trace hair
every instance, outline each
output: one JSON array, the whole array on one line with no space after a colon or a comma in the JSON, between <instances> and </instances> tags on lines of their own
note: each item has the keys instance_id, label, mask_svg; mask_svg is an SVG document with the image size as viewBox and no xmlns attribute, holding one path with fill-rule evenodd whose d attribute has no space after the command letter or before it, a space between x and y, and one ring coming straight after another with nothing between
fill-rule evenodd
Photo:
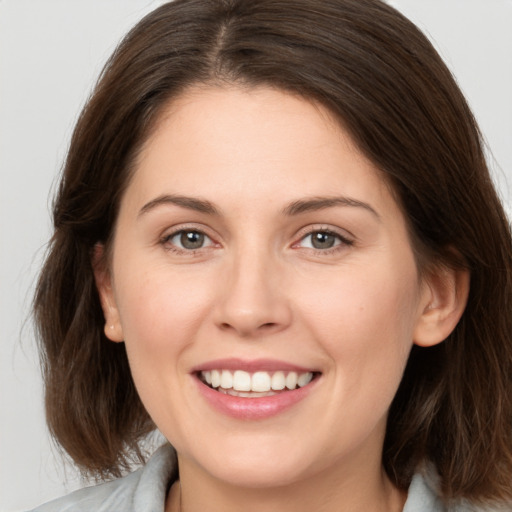
<instances>
[{"instance_id":1,"label":"hair","mask_svg":"<svg viewBox=\"0 0 512 512\"><path fill-rule=\"evenodd\" d=\"M94 246L99 242L109 246L121 198L134 170L134 161L166 105L190 87L201 84L273 87L321 103L337 117L364 155L372 161L389 183L406 217L420 270L436 265L468 269L472 280L466 310L452 334L441 344L431 348L413 347L402 381L390 410L383 452L383 467L396 486L405 490L422 461L430 461L439 475L444 499L465 498L476 502L512 499L512 315L512 246L509 225L492 183L483 152L480 131L456 82L427 38L400 13L378 0L176 0L154 10L131 30L108 61L74 131L53 210L54 232L37 288L34 305L45 387L47 421L51 432L82 470L103 478L121 475L133 459L143 459L140 442L155 428L136 393L123 344L108 342L91 262Z\"/></svg>"}]
</instances>

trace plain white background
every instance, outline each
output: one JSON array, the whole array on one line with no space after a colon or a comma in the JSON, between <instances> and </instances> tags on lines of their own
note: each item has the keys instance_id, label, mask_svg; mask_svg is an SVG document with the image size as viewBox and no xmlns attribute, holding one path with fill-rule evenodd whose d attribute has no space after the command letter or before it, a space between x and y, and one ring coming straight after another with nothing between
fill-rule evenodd
<instances>
[{"instance_id":1,"label":"plain white background","mask_svg":"<svg viewBox=\"0 0 512 512\"><path fill-rule=\"evenodd\" d=\"M123 34L139 19L164 0L0 0L0 415L0 512L13 512L25 510L77 487L81 484L72 468L63 465L60 455L51 445L45 428L42 404L42 393L36 347L29 316L33 287L50 232L50 213L51 197L74 123L103 64ZM490 148L489 158L494 175L508 208L512 201L512 193L506 184L512 180L512 0L390 0L390 2L426 31L456 76L474 111Z\"/></svg>"}]
</instances>

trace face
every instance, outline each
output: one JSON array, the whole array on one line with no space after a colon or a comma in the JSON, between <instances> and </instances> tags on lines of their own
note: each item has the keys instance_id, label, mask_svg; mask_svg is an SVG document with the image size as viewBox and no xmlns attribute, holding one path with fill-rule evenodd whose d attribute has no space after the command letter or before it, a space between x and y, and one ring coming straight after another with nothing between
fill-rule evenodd
<instances>
[{"instance_id":1,"label":"face","mask_svg":"<svg viewBox=\"0 0 512 512\"><path fill-rule=\"evenodd\" d=\"M420 282L403 215L381 176L324 108L311 102L273 89L207 88L196 88L171 103L138 159L135 174L122 199L108 275L96 274L106 318L106 333L112 340L125 342L134 379L141 399L158 427L179 452L180 464L222 481L253 486L283 485L329 471L356 471L380 461L387 412L400 381L410 351L431 298L430 288Z\"/></svg>"}]
</instances>

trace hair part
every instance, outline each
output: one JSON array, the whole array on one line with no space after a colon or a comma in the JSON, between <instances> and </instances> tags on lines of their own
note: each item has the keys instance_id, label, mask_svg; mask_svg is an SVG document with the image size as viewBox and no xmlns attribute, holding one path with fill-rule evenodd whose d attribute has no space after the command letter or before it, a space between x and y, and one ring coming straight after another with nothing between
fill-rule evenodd
<instances>
[{"instance_id":1,"label":"hair part","mask_svg":"<svg viewBox=\"0 0 512 512\"><path fill-rule=\"evenodd\" d=\"M134 459L141 460L140 440L155 427L137 396L123 345L109 342L103 332L104 321L92 272L92 250L99 241L109 247L114 232L120 201L133 173L137 154L156 126L159 115L170 101L197 84L235 84L249 87L270 86L317 101L335 115L359 148L386 177L407 219L420 270L436 264L470 269L471 288L466 311L455 330L442 345L430 348L413 347L399 390L390 409L382 462L390 478L401 489L406 489L420 462L428 459L439 473L445 499L465 498L476 501L512 499L510 479L512 472L512 246L509 225L489 175L476 122L452 76L426 37L407 19L380 0L268 0L175 0L151 12L126 36L104 68L94 92L81 115L74 131L53 211L55 230L37 288L34 305L45 384L47 421L52 434L82 469L101 477L118 476Z\"/></svg>"}]
</instances>

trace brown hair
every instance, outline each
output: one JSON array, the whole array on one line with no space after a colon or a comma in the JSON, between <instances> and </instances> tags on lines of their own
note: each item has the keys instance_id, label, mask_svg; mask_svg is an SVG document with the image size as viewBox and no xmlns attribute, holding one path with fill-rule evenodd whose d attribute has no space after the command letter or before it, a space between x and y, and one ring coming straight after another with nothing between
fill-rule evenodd
<instances>
[{"instance_id":1,"label":"brown hair","mask_svg":"<svg viewBox=\"0 0 512 512\"><path fill-rule=\"evenodd\" d=\"M440 475L444 497L477 500L512 499L512 300L512 244L508 223L489 176L476 123L451 74L424 35L397 11L377 0L177 0L160 7L143 19L126 37L106 65L95 90L76 125L54 208L54 234L36 292L35 308L46 389L46 410L50 431L81 468L101 476L117 475L128 465L131 456L140 457L139 442L154 427L136 393L123 344L109 343L103 332L104 320L93 278L90 255L96 242L109 243L122 195L132 172L133 161L165 104L189 86L200 83L235 83L276 87L321 102L338 117L363 152L386 175L406 215L419 262L468 267L472 276L468 305L458 326L445 342L433 348L413 347L401 385L390 410L382 463L393 482L405 490L420 461L429 460Z\"/></svg>"}]
</instances>

